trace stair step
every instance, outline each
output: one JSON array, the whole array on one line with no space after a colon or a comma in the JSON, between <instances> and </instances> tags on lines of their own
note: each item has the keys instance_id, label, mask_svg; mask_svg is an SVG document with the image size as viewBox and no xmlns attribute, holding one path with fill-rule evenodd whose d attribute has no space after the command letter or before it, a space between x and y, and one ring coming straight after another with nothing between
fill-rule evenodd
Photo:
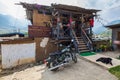
<instances>
[{"instance_id":1,"label":"stair step","mask_svg":"<svg viewBox=\"0 0 120 80\"><path fill-rule=\"evenodd\" d=\"M89 49L87 47L77 47L81 50Z\"/></svg>"},{"instance_id":2,"label":"stair step","mask_svg":"<svg viewBox=\"0 0 120 80\"><path fill-rule=\"evenodd\" d=\"M82 43L79 42L79 45L86 45L84 42Z\"/></svg>"},{"instance_id":3,"label":"stair step","mask_svg":"<svg viewBox=\"0 0 120 80\"><path fill-rule=\"evenodd\" d=\"M83 38L81 37L75 37L78 38Z\"/></svg>"},{"instance_id":4,"label":"stair step","mask_svg":"<svg viewBox=\"0 0 120 80\"><path fill-rule=\"evenodd\" d=\"M75 40L84 40L81 38L75 38Z\"/></svg>"},{"instance_id":5,"label":"stair step","mask_svg":"<svg viewBox=\"0 0 120 80\"><path fill-rule=\"evenodd\" d=\"M79 41L79 43L86 43L83 41Z\"/></svg>"},{"instance_id":6,"label":"stair step","mask_svg":"<svg viewBox=\"0 0 120 80\"><path fill-rule=\"evenodd\" d=\"M78 48L81 50L88 50L87 46L86 48Z\"/></svg>"},{"instance_id":7,"label":"stair step","mask_svg":"<svg viewBox=\"0 0 120 80\"><path fill-rule=\"evenodd\" d=\"M78 43L78 45L87 45L84 43Z\"/></svg>"},{"instance_id":8,"label":"stair step","mask_svg":"<svg viewBox=\"0 0 120 80\"><path fill-rule=\"evenodd\" d=\"M80 43L80 41L84 42L84 40L78 40ZM77 42L77 39L76 40Z\"/></svg>"},{"instance_id":9,"label":"stair step","mask_svg":"<svg viewBox=\"0 0 120 80\"><path fill-rule=\"evenodd\" d=\"M85 42L82 40L78 40L78 42ZM75 41L77 41L76 39Z\"/></svg>"},{"instance_id":10,"label":"stair step","mask_svg":"<svg viewBox=\"0 0 120 80\"><path fill-rule=\"evenodd\" d=\"M78 39L80 38L76 38L79 40L84 40L82 38Z\"/></svg>"},{"instance_id":11,"label":"stair step","mask_svg":"<svg viewBox=\"0 0 120 80\"><path fill-rule=\"evenodd\" d=\"M88 47L85 45L78 45L78 47Z\"/></svg>"},{"instance_id":12,"label":"stair step","mask_svg":"<svg viewBox=\"0 0 120 80\"><path fill-rule=\"evenodd\" d=\"M81 50L80 53L83 52L89 52L91 50Z\"/></svg>"},{"instance_id":13,"label":"stair step","mask_svg":"<svg viewBox=\"0 0 120 80\"><path fill-rule=\"evenodd\" d=\"M79 41L83 41L85 40L79 39L77 40Z\"/></svg>"}]
</instances>

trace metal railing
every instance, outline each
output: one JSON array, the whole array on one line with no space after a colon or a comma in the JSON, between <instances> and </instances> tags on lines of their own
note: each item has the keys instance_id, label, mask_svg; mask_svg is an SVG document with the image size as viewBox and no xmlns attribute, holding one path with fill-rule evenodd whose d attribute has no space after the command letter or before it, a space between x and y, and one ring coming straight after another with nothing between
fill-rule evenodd
<instances>
[{"instance_id":1,"label":"metal railing","mask_svg":"<svg viewBox=\"0 0 120 80\"><path fill-rule=\"evenodd\" d=\"M81 35L83 39L87 45L90 51L94 50L93 49L93 44L91 40L87 34L86 34L85 30L81 27L81 32L82 30Z\"/></svg>"},{"instance_id":2,"label":"metal railing","mask_svg":"<svg viewBox=\"0 0 120 80\"><path fill-rule=\"evenodd\" d=\"M53 29L52 30L52 37L59 39L69 39L70 37L70 29L68 28L65 29L61 28L61 24L59 23L56 25L58 26ZM62 26L63 26L63 25L62 24Z\"/></svg>"},{"instance_id":3,"label":"metal railing","mask_svg":"<svg viewBox=\"0 0 120 80\"><path fill-rule=\"evenodd\" d=\"M75 33L73 29L72 30L72 26L70 26L70 35L73 40L73 43L76 51L79 52L78 46L79 42Z\"/></svg>"}]
</instances>

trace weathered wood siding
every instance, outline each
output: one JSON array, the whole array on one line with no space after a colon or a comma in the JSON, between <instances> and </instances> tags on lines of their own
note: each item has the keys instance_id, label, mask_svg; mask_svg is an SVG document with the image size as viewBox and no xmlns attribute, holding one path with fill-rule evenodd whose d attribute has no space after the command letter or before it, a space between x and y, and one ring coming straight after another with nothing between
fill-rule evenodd
<instances>
[{"instance_id":1,"label":"weathered wood siding","mask_svg":"<svg viewBox=\"0 0 120 80\"><path fill-rule=\"evenodd\" d=\"M37 62L42 60L42 61L48 57L49 53L57 51L58 47L57 49L57 45L52 42L51 43L51 39L47 37L42 37L44 38L35 38L36 46L36 60Z\"/></svg>"},{"instance_id":2,"label":"weathered wood siding","mask_svg":"<svg viewBox=\"0 0 120 80\"><path fill-rule=\"evenodd\" d=\"M29 26L28 29L28 33L30 38L37 37L50 37L51 35L51 31L50 27L42 26Z\"/></svg>"},{"instance_id":3,"label":"weathered wood siding","mask_svg":"<svg viewBox=\"0 0 120 80\"><path fill-rule=\"evenodd\" d=\"M46 26L44 22L49 22L51 18L51 16L50 15L40 14L39 14L37 10L34 10L33 13L33 25L36 26Z\"/></svg>"}]
</instances>

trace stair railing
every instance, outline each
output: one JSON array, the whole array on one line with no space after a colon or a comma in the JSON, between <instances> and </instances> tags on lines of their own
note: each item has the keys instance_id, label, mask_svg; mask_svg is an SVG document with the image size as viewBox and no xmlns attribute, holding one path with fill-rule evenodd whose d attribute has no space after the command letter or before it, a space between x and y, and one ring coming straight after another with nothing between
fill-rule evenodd
<instances>
[{"instance_id":1,"label":"stair railing","mask_svg":"<svg viewBox=\"0 0 120 80\"><path fill-rule=\"evenodd\" d=\"M78 46L79 42L75 33L73 29L72 30L72 26L70 26L70 35L73 40L73 43L76 51L79 52Z\"/></svg>"},{"instance_id":2,"label":"stair railing","mask_svg":"<svg viewBox=\"0 0 120 80\"><path fill-rule=\"evenodd\" d=\"M93 44L91 40L83 28L81 26L81 34L83 39L87 45L90 51L94 50L93 49L93 45L92 47Z\"/></svg>"}]
</instances>

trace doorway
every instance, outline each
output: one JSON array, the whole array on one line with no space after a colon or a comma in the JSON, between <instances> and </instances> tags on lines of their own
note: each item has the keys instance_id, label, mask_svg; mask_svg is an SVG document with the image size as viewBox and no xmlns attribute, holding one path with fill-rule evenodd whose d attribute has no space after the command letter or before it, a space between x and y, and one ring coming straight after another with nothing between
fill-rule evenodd
<instances>
[{"instance_id":1,"label":"doorway","mask_svg":"<svg viewBox=\"0 0 120 80\"><path fill-rule=\"evenodd\" d=\"M1 49L1 43L0 45L0 70L2 67L2 60Z\"/></svg>"},{"instance_id":2,"label":"doorway","mask_svg":"<svg viewBox=\"0 0 120 80\"><path fill-rule=\"evenodd\" d=\"M120 32L118 32L117 35L117 40L119 40L120 42ZM117 45L117 47L120 51L120 45Z\"/></svg>"}]
</instances>

